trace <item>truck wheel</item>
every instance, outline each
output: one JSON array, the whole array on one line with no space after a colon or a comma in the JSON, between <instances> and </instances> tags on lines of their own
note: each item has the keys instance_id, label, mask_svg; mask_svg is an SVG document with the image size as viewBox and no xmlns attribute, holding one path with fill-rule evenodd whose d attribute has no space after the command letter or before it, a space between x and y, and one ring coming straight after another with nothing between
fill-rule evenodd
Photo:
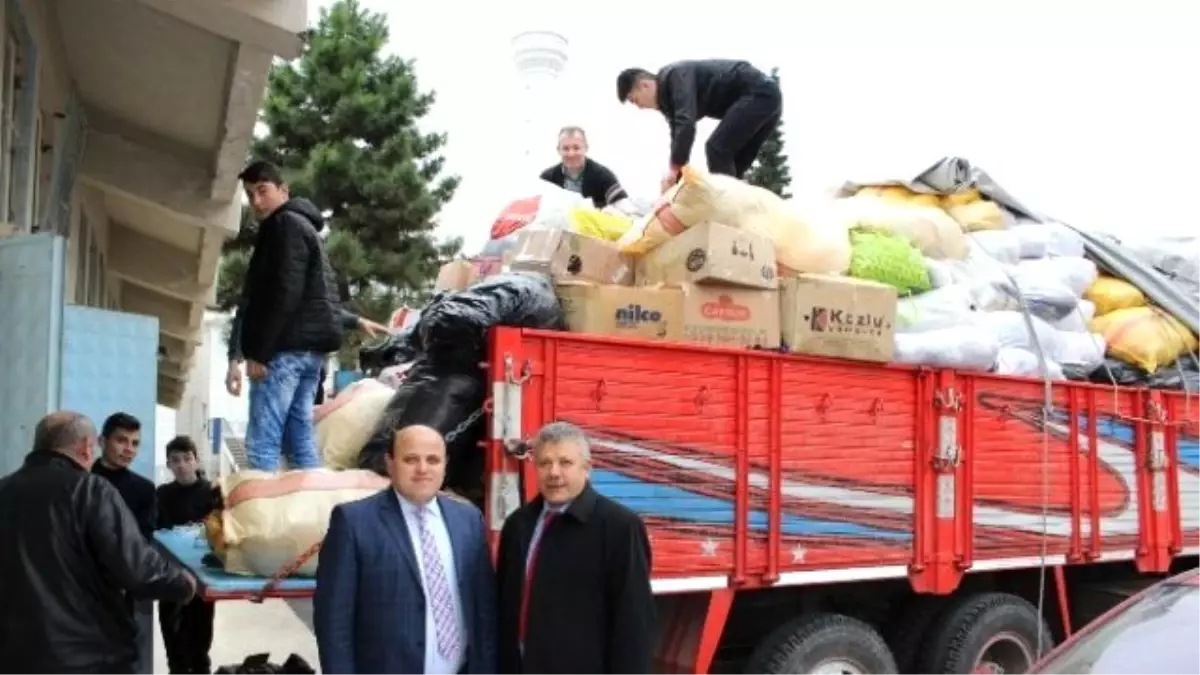
<instances>
[{"instance_id":1,"label":"truck wheel","mask_svg":"<svg viewBox=\"0 0 1200 675\"><path fill-rule=\"evenodd\" d=\"M894 660L884 640L870 625L851 617L835 614L813 614L799 617L782 625L767 636L754 651L746 663L746 673L773 673L884 674L897 672Z\"/></svg>"},{"instance_id":2,"label":"truck wheel","mask_svg":"<svg viewBox=\"0 0 1200 675\"><path fill-rule=\"evenodd\" d=\"M925 637L947 605L946 599L940 596L919 595L911 598L900 611L892 617L884 628L885 639L891 650L899 672L904 673L919 673L918 656Z\"/></svg>"},{"instance_id":3,"label":"truck wheel","mask_svg":"<svg viewBox=\"0 0 1200 675\"><path fill-rule=\"evenodd\" d=\"M1033 605L1021 598L1007 593L990 592L968 596L944 613L926 638L917 672L934 673L1025 673L1037 660L1038 631L1042 633L1042 655L1053 646L1053 639L1048 626Z\"/></svg>"}]
</instances>

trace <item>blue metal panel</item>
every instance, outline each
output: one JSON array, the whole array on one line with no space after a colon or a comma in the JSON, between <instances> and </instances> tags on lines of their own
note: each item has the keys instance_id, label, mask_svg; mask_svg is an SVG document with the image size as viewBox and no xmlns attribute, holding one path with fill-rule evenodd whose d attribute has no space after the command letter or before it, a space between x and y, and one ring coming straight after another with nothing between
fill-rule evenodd
<instances>
[{"instance_id":1,"label":"blue metal panel","mask_svg":"<svg viewBox=\"0 0 1200 675\"><path fill-rule=\"evenodd\" d=\"M40 234L0 238L0 475L5 475L18 468L31 447L34 426L41 417L58 407L64 275L64 239L48 235Z\"/></svg>"},{"instance_id":2,"label":"blue metal panel","mask_svg":"<svg viewBox=\"0 0 1200 675\"><path fill-rule=\"evenodd\" d=\"M142 422L141 449L131 468L151 480L155 480L155 425L157 398L158 344L158 318L71 305L66 307L63 314L61 407L85 414L99 426L111 414L120 411L136 416Z\"/></svg>"}]
</instances>

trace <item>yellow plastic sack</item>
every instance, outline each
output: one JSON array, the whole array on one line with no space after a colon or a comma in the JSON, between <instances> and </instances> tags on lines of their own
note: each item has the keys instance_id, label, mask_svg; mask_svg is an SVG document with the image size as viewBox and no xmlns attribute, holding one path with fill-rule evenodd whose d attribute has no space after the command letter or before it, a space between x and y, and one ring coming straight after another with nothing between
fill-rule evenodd
<instances>
[{"instance_id":1,"label":"yellow plastic sack","mask_svg":"<svg viewBox=\"0 0 1200 675\"><path fill-rule=\"evenodd\" d=\"M642 255L678 233L706 221L716 222L765 237L775 245L777 262L785 273L813 273L842 274L848 269L851 254L847 227L829 208L784 200L769 191L728 176L711 174L686 166L682 172L682 181L665 193L651 214L631 227L617 243L624 254Z\"/></svg>"},{"instance_id":2,"label":"yellow plastic sack","mask_svg":"<svg viewBox=\"0 0 1200 675\"><path fill-rule=\"evenodd\" d=\"M947 195L940 197L940 206L944 209L948 210L952 208L971 204L982 199L981 193L974 188Z\"/></svg>"},{"instance_id":3,"label":"yellow plastic sack","mask_svg":"<svg viewBox=\"0 0 1200 675\"><path fill-rule=\"evenodd\" d=\"M221 489L225 507L218 522L208 521L208 537L214 552L221 557L227 572L249 576L271 576L286 564L291 563L325 536L333 509L340 504L365 498L388 486L390 481L372 472L364 470L336 471L313 469L274 473L250 470L239 472L221 479ZM313 555L296 573L302 576L315 576L318 557Z\"/></svg>"},{"instance_id":4,"label":"yellow plastic sack","mask_svg":"<svg viewBox=\"0 0 1200 675\"><path fill-rule=\"evenodd\" d=\"M963 231L968 232L995 230L1000 230L1005 228L1004 214L999 205L989 200L978 200L963 204L945 206L945 210L959 225Z\"/></svg>"},{"instance_id":5,"label":"yellow plastic sack","mask_svg":"<svg viewBox=\"0 0 1200 675\"><path fill-rule=\"evenodd\" d=\"M940 197L935 194L918 193L901 186L868 186L861 189L855 194L878 198L890 203L926 207L940 207Z\"/></svg>"},{"instance_id":6,"label":"yellow plastic sack","mask_svg":"<svg viewBox=\"0 0 1200 675\"><path fill-rule=\"evenodd\" d=\"M622 216L593 209L577 207L570 209L568 216L571 230L579 234L611 242L617 242L633 225L631 220Z\"/></svg>"},{"instance_id":7,"label":"yellow plastic sack","mask_svg":"<svg viewBox=\"0 0 1200 675\"><path fill-rule=\"evenodd\" d=\"M962 260L969 254L968 241L960 225L941 208L890 202L873 194L861 192L852 197L836 200L839 216L847 231L855 228L884 229L905 237L928 258Z\"/></svg>"},{"instance_id":8,"label":"yellow plastic sack","mask_svg":"<svg viewBox=\"0 0 1200 675\"><path fill-rule=\"evenodd\" d=\"M1128 282L1111 276L1100 275L1084 293L1084 299L1088 300L1095 304L1095 315L1102 316L1120 309L1142 307L1147 304L1145 296L1139 289Z\"/></svg>"},{"instance_id":9,"label":"yellow plastic sack","mask_svg":"<svg viewBox=\"0 0 1200 675\"><path fill-rule=\"evenodd\" d=\"M354 383L341 392L333 400L314 411L314 417L320 416L314 425L317 445L327 466L334 469L350 469L358 466L358 457L363 447L370 439L375 427L395 393L392 388L370 377Z\"/></svg>"},{"instance_id":10,"label":"yellow plastic sack","mask_svg":"<svg viewBox=\"0 0 1200 675\"><path fill-rule=\"evenodd\" d=\"M1172 316L1159 308L1143 306L1120 309L1093 319L1091 323L1091 332L1102 334L1108 346L1108 354L1152 374L1162 367L1172 364L1183 355L1195 352L1199 346L1195 335L1184 325Z\"/></svg>"}]
</instances>

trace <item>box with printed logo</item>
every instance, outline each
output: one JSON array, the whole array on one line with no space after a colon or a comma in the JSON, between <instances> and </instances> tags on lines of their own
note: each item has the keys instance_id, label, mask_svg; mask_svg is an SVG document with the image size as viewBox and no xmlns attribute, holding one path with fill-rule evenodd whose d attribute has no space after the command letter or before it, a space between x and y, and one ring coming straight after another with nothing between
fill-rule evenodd
<instances>
[{"instance_id":1,"label":"box with printed logo","mask_svg":"<svg viewBox=\"0 0 1200 675\"><path fill-rule=\"evenodd\" d=\"M677 287L638 287L576 282L563 282L556 286L557 295L564 310L568 327L571 332L655 340L678 341L682 339L684 330L683 313L683 292Z\"/></svg>"},{"instance_id":2,"label":"box with printed logo","mask_svg":"<svg viewBox=\"0 0 1200 675\"><path fill-rule=\"evenodd\" d=\"M634 272L632 263L613 243L564 230L534 229L525 229L520 232L508 265L511 270L522 270L538 272L550 275L555 281L584 281L602 284L632 285Z\"/></svg>"},{"instance_id":3,"label":"box with printed logo","mask_svg":"<svg viewBox=\"0 0 1200 675\"><path fill-rule=\"evenodd\" d=\"M897 291L893 286L847 277L804 274L781 279L780 300L783 342L793 352L824 356L881 362L891 362L894 349L894 327L897 304Z\"/></svg>"},{"instance_id":4,"label":"box with printed logo","mask_svg":"<svg viewBox=\"0 0 1200 675\"><path fill-rule=\"evenodd\" d=\"M683 296L683 336L685 341L721 346L776 348L780 346L780 321L778 293L772 290L739 288L693 284L682 284L681 289Z\"/></svg>"},{"instance_id":5,"label":"box with printed logo","mask_svg":"<svg viewBox=\"0 0 1200 675\"><path fill-rule=\"evenodd\" d=\"M636 263L637 284L649 286L665 283L725 284L751 288L774 289L778 287L775 252L771 241L759 235L714 222L704 222L682 232L640 257Z\"/></svg>"}]
</instances>

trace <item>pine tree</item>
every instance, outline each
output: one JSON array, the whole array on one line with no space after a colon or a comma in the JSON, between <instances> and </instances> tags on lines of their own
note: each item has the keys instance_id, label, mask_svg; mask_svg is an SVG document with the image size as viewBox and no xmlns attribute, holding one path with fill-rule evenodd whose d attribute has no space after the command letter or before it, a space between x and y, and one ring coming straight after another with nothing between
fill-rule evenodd
<instances>
[{"instance_id":1,"label":"pine tree","mask_svg":"<svg viewBox=\"0 0 1200 675\"><path fill-rule=\"evenodd\" d=\"M767 139L761 148L755 161L745 175L746 182L768 189L783 198L790 198L791 194L787 190L791 183L791 177L784 148L784 142L781 122ZM770 75L775 82L779 83L778 68L773 68Z\"/></svg>"},{"instance_id":2,"label":"pine tree","mask_svg":"<svg viewBox=\"0 0 1200 675\"><path fill-rule=\"evenodd\" d=\"M298 60L273 66L261 118L267 132L253 143L251 158L268 160L280 166L294 196L309 198L326 214L329 232L326 244L347 309L383 323L400 303L421 304L439 265L461 249L461 239L439 242L434 238L435 216L454 194L460 178L443 174L445 134L422 134L417 125L435 101L434 91L419 91L413 62L381 53L388 40L386 16L362 9L357 0L339 0L323 10ZM236 306L257 228L246 209L240 234L226 243L218 286L218 306L226 311ZM343 364L353 364L362 336L354 332L339 355Z\"/></svg>"}]
</instances>

